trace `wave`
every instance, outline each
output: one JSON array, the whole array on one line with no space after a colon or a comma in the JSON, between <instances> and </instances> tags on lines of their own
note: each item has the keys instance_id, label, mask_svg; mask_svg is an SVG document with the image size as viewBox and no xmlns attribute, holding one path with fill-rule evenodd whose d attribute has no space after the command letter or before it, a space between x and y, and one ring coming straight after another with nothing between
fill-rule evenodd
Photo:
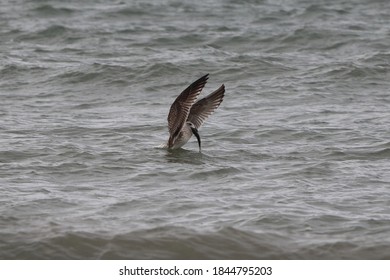
<instances>
[{"instance_id":1,"label":"wave","mask_svg":"<svg viewBox=\"0 0 390 280\"><path fill-rule=\"evenodd\" d=\"M65 16L65 17L70 15L74 13L75 11L74 9L62 7L54 7L53 5L47 4L43 4L45 5L41 5L31 10L39 16L52 16L54 17Z\"/></svg>"},{"instance_id":2,"label":"wave","mask_svg":"<svg viewBox=\"0 0 390 280\"><path fill-rule=\"evenodd\" d=\"M358 241L350 241L332 240L303 245L287 237L283 237L273 233L257 233L238 229L231 227L225 227L215 231L206 233L198 233L197 231L184 228L170 227L162 227L136 231L111 236L107 233L99 233L73 232L29 242L24 241L3 243L1 245L0 258L5 259L386 259L390 258L390 246L384 242L362 243Z\"/></svg>"}]
</instances>

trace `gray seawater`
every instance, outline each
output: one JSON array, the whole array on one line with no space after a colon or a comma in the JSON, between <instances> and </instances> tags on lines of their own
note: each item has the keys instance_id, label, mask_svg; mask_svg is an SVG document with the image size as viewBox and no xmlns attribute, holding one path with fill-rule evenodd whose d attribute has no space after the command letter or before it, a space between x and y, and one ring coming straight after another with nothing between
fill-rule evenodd
<instances>
[{"instance_id":1,"label":"gray seawater","mask_svg":"<svg viewBox=\"0 0 390 280\"><path fill-rule=\"evenodd\" d=\"M390 1L385 1L232 0L184 1L173 0L139 1L46 1L0 0L0 259L390 259ZM186 86L207 72L211 75L203 93L208 93L225 83L226 99L201 129L202 153L198 153L196 139L191 139L184 149L173 151L154 148L168 139L167 116L171 103Z\"/></svg>"}]
</instances>

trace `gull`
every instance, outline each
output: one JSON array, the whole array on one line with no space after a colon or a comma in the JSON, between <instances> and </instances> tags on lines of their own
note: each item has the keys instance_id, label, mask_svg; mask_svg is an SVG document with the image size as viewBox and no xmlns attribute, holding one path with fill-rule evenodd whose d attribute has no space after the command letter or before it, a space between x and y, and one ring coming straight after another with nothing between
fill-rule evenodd
<instances>
[{"instance_id":1,"label":"gull","mask_svg":"<svg viewBox=\"0 0 390 280\"><path fill-rule=\"evenodd\" d=\"M168 116L168 128L170 135L167 143L162 147L170 149L176 149L180 148L187 143L193 134L196 136L199 147L199 153L201 150L201 141L198 130L204 122L219 106L223 100L225 91L224 83L216 90L200 100L196 101L199 95L207 82L209 74L208 73L194 82L183 91L175 100L171 106Z\"/></svg>"}]
</instances>

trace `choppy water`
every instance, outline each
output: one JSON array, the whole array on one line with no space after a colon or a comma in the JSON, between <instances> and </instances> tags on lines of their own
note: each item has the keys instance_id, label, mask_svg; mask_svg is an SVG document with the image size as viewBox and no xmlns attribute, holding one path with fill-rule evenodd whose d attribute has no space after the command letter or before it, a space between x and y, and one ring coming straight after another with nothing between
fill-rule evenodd
<instances>
[{"instance_id":1,"label":"choppy water","mask_svg":"<svg viewBox=\"0 0 390 280\"><path fill-rule=\"evenodd\" d=\"M106 259L110 258L215 259L247 258L272 259L390 259L390 74L390 1L287 1L173 1L2 1L0 16L0 259ZM204 92L209 93L224 82L227 96L221 106L201 129L203 153L198 153L196 139L192 139L182 150L172 152L154 148L168 139L166 118L171 103L187 85L205 73L211 73Z\"/></svg>"}]
</instances>

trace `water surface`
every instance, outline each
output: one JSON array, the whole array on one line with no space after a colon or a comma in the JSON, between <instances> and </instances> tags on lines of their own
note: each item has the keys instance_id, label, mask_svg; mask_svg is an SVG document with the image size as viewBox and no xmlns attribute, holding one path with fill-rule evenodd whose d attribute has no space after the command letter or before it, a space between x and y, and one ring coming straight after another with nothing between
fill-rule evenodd
<instances>
[{"instance_id":1,"label":"water surface","mask_svg":"<svg viewBox=\"0 0 390 280\"><path fill-rule=\"evenodd\" d=\"M390 87L390 6L388 1L230 1L212 0L195 3L191 1L15 1L1 1L0 24L0 259L355 259L390 259L390 135L389 131ZM186 86L207 72L211 75L203 93L209 93L224 83L226 87L225 101L201 128L202 154L198 153L196 138L192 139L182 150L170 151L154 148L168 139L166 118L171 103Z\"/></svg>"}]
</instances>

